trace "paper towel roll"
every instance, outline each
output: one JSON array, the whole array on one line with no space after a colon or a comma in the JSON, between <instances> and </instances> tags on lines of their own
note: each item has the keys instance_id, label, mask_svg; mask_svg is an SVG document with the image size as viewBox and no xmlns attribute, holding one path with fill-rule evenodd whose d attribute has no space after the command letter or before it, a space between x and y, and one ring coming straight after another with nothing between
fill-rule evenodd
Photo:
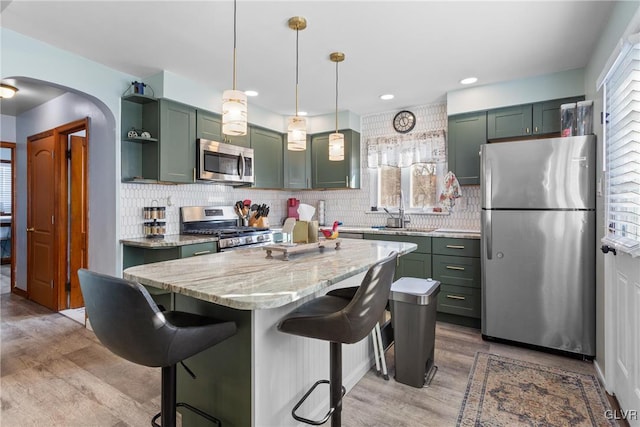
<instances>
[{"instance_id":1,"label":"paper towel roll","mask_svg":"<svg viewBox=\"0 0 640 427\"><path fill-rule=\"evenodd\" d=\"M318 222L320 226L325 226L325 201L323 200L319 200L318 203Z\"/></svg>"}]
</instances>

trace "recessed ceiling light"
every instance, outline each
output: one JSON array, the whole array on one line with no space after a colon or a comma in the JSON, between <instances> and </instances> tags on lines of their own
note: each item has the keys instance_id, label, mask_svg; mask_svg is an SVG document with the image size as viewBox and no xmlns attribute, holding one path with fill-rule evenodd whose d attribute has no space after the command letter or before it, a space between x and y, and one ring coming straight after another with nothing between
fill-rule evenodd
<instances>
[{"instance_id":1,"label":"recessed ceiling light","mask_svg":"<svg viewBox=\"0 0 640 427\"><path fill-rule=\"evenodd\" d=\"M380 96L381 101L382 100L390 100L394 98L394 95L392 94L384 94Z\"/></svg>"},{"instance_id":2,"label":"recessed ceiling light","mask_svg":"<svg viewBox=\"0 0 640 427\"><path fill-rule=\"evenodd\" d=\"M10 85L6 84L2 83L4 84L0 84L0 98L6 99L11 98L13 97L18 90L18 89Z\"/></svg>"},{"instance_id":3,"label":"recessed ceiling light","mask_svg":"<svg viewBox=\"0 0 640 427\"><path fill-rule=\"evenodd\" d=\"M308 114L307 112L303 111L298 111L298 116L307 116Z\"/></svg>"},{"instance_id":4,"label":"recessed ceiling light","mask_svg":"<svg viewBox=\"0 0 640 427\"><path fill-rule=\"evenodd\" d=\"M469 78L465 78L460 81L461 84L466 85L476 83L478 79L475 77L467 77Z\"/></svg>"},{"instance_id":5,"label":"recessed ceiling light","mask_svg":"<svg viewBox=\"0 0 640 427\"><path fill-rule=\"evenodd\" d=\"M245 94L246 95L252 97L258 96L258 92L254 90L248 90L244 92Z\"/></svg>"}]
</instances>

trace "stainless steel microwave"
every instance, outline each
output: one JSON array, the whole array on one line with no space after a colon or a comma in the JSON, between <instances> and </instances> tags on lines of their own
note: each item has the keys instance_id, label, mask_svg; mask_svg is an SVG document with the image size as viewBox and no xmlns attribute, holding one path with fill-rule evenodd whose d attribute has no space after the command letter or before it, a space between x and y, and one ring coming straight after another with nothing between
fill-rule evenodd
<instances>
[{"instance_id":1,"label":"stainless steel microwave","mask_svg":"<svg viewBox=\"0 0 640 427\"><path fill-rule=\"evenodd\" d=\"M197 158L197 180L220 182L233 185L250 184L254 183L254 166L253 149L213 141L205 139L197 139L197 145L198 149Z\"/></svg>"}]
</instances>

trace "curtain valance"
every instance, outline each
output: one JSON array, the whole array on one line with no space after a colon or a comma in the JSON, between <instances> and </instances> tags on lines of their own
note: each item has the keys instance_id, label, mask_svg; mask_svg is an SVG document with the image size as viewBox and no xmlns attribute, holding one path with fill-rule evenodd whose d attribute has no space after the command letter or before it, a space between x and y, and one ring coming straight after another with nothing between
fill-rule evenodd
<instances>
[{"instance_id":1,"label":"curtain valance","mask_svg":"<svg viewBox=\"0 0 640 427\"><path fill-rule=\"evenodd\" d=\"M368 167L373 168L380 166L406 167L418 163L439 163L446 162L446 139L444 130L435 130L437 131L414 132L409 134L375 137L366 139Z\"/></svg>"}]
</instances>

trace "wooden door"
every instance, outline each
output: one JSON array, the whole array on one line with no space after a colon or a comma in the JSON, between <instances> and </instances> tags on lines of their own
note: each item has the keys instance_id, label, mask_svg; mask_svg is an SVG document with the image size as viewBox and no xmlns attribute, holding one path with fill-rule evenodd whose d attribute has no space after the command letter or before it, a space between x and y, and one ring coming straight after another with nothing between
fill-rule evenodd
<instances>
[{"instance_id":1,"label":"wooden door","mask_svg":"<svg viewBox=\"0 0 640 427\"><path fill-rule=\"evenodd\" d=\"M27 244L27 286L28 298L40 304L53 310L57 310L57 284L55 280L57 274L56 267L57 254L56 249L55 216L56 202L55 155L56 139L52 131L29 138L27 146L28 161L27 166L28 181Z\"/></svg>"},{"instance_id":2,"label":"wooden door","mask_svg":"<svg viewBox=\"0 0 640 427\"><path fill-rule=\"evenodd\" d=\"M87 143L85 137L71 136L70 141L69 187L70 191L70 216L69 220L70 240L69 250L70 288L69 308L78 308L84 306L77 273L77 269L88 267L87 244L87 219L86 215L87 209Z\"/></svg>"}]
</instances>

